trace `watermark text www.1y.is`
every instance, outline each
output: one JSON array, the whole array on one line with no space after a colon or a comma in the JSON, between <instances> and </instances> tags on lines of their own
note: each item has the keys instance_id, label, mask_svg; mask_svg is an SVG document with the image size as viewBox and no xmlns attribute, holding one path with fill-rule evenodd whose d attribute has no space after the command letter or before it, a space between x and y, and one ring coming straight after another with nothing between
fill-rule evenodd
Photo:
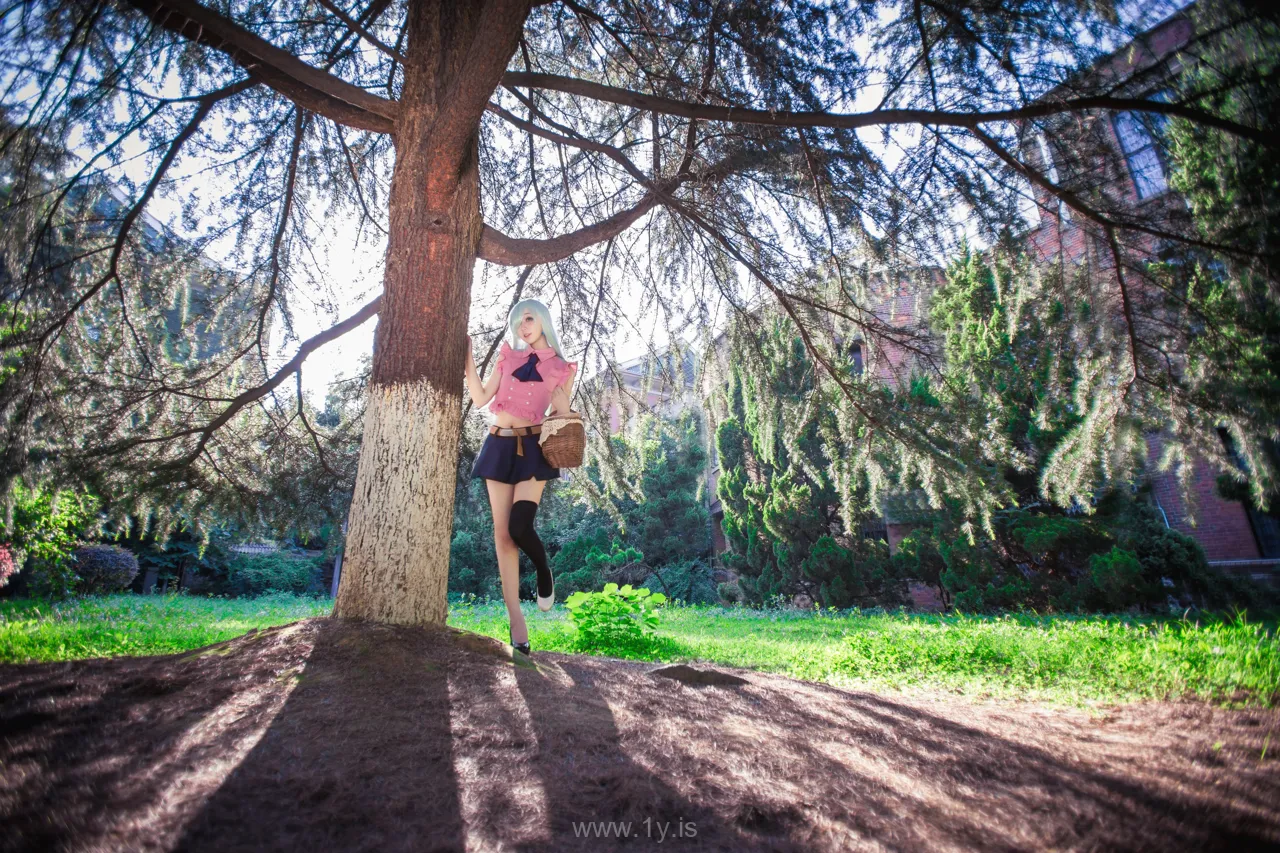
<instances>
[{"instance_id":1,"label":"watermark text www.1y.is","mask_svg":"<svg viewBox=\"0 0 1280 853\"><path fill-rule=\"evenodd\" d=\"M593 821L573 822L575 837L586 838L647 838L659 843L671 839L697 837L696 822L679 819L675 821L661 821L646 817L643 821Z\"/></svg>"}]
</instances>

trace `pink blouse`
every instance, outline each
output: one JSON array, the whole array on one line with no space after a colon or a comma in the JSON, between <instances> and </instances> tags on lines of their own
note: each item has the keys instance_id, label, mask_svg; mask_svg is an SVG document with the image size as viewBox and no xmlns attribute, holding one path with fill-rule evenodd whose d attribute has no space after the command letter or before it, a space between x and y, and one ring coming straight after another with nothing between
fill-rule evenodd
<instances>
[{"instance_id":1,"label":"pink blouse","mask_svg":"<svg viewBox=\"0 0 1280 853\"><path fill-rule=\"evenodd\" d=\"M501 374L498 390L488 404L490 413L506 411L535 424L541 423L550 404L553 390L573 376L577 368L577 362L567 362L556 354L553 348L529 348L518 350L513 348L504 339L500 351L501 358L496 368ZM535 352L538 357L535 368L543 381L524 381L512 375L514 371L524 366Z\"/></svg>"}]
</instances>

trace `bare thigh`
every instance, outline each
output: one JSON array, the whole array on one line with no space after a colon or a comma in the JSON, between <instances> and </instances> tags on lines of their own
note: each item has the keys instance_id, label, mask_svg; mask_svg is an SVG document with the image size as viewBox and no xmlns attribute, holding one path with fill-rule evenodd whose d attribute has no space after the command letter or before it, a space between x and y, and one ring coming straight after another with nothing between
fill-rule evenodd
<instances>
[{"instance_id":1,"label":"bare thigh","mask_svg":"<svg viewBox=\"0 0 1280 853\"><path fill-rule=\"evenodd\" d=\"M514 495L512 501L528 500L536 503L540 503L540 499L548 481L531 478L531 479L518 483L514 485Z\"/></svg>"},{"instance_id":2,"label":"bare thigh","mask_svg":"<svg viewBox=\"0 0 1280 853\"><path fill-rule=\"evenodd\" d=\"M515 485L491 479L485 479L489 495L496 539L509 539L508 529L510 512L514 499Z\"/></svg>"}]
</instances>

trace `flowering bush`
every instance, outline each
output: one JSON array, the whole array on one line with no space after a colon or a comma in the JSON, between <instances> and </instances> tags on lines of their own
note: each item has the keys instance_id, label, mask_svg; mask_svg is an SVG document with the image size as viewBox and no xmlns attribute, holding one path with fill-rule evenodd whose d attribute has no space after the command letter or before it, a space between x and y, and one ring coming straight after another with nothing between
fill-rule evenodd
<instances>
[{"instance_id":1,"label":"flowering bush","mask_svg":"<svg viewBox=\"0 0 1280 853\"><path fill-rule=\"evenodd\" d=\"M9 578L17 571L17 561L15 555L11 546L7 544L0 544L0 587L5 586L8 582Z\"/></svg>"}]
</instances>

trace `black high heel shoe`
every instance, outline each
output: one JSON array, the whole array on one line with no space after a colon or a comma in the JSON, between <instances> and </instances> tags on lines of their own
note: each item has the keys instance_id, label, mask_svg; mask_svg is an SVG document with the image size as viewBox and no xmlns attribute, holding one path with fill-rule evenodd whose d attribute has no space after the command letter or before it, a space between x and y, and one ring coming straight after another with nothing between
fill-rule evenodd
<instances>
[{"instance_id":1,"label":"black high heel shoe","mask_svg":"<svg viewBox=\"0 0 1280 853\"><path fill-rule=\"evenodd\" d=\"M528 641L518 644L514 642L509 628L509 637L510 645L517 651L522 653L527 656L531 655L531 647Z\"/></svg>"}]
</instances>

